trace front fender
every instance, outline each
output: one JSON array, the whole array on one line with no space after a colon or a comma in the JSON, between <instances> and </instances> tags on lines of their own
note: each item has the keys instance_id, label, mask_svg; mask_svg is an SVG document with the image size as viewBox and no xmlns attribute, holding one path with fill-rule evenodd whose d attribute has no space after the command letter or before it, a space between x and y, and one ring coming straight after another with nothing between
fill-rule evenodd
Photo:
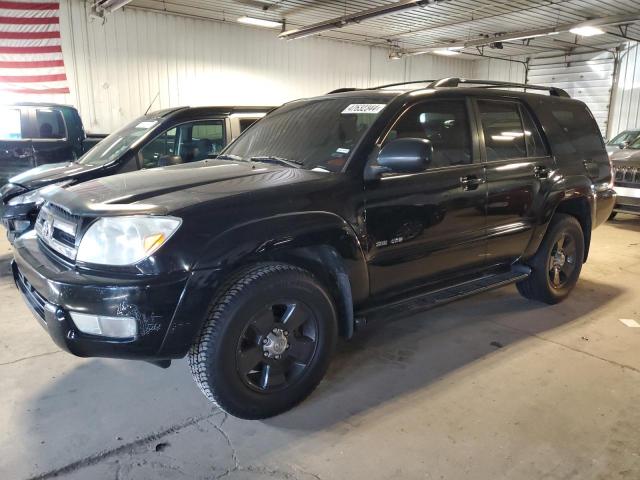
<instances>
[{"instance_id":1,"label":"front fender","mask_svg":"<svg viewBox=\"0 0 640 480\"><path fill-rule=\"evenodd\" d=\"M193 268L195 270L214 270L230 272L242 265L267 259L277 258L281 252L316 246L330 246L338 253L343 262L350 281L354 303L364 300L369 294L369 281L366 260L358 237L349 223L336 214L320 211L310 211L285 214L254 220L234 226L209 241Z\"/></svg>"}]
</instances>

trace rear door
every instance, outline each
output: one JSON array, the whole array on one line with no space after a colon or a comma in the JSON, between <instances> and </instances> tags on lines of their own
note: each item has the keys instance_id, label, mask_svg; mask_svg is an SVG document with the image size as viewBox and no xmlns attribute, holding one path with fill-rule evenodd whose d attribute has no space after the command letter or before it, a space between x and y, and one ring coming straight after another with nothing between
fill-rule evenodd
<instances>
[{"instance_id":1,"label":"rear door","mask_svg":"<svg viewBox=\"0 0 640 480\"><path fill-rule=\"evenodd\" d=\"M431 141L433 148L432 162L424 172L412 174L385 174L381 180L366 186L366 222L371 294L392 294L420 284L452 280L484 265L486 248L485 220L486 186L483 166L477 153L476 136L469 119L469 102L463 98L425 101L411 107L400 116L387 134L385 143L396 138L425 138Z\"/></svg>"},{"instance_id":2,"label":"rear door","mask_svg":"<svg viewBox=\"0 0 640 480\"><path fill-rule=\"evenodd\" d=\"M29 109L16 106L8 106L6 107L0 107L0 184L4 184L11 177L17 174L34 167L35 163L34 153L31 140L29 137Z\"/></svg>"},{"instance_id":3,"label":"rear door","mask_svg":"<svg viewBox=\"0 0 640 480\"><path fill-rule=\"evenodd\" d=\"M514 262L524 251L530 239L551 184L550 177L555 165L537 122L525 104L517 100L499 100L478 98L475 103L480 125L480 135L488 185L487 216L488 252L487 257L489 264L500 264Z\"/></svg>"}]
</instances>

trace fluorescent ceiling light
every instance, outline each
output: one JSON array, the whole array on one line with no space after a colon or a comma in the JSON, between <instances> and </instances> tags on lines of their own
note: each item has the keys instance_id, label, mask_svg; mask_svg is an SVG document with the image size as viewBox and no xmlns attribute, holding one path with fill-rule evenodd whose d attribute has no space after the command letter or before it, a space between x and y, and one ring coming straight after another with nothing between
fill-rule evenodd
<instances>
[{"instance_id":1,"label":"fluorescent ceiling light","mask_svg":"<svg viewBox=\"0 0 640 480\"><path fill-rule=\"evenodd\" d=\"M569 30L571 34L572 33L581 36L586 37L604 34L605 32L601 29L597 27L591 26L582 26L580 27L573 28Z\"/></svg>"},{"instance_id":2,"label":"fluorescent ceiling light","mask_svg":"<svg viewBox=\"0 0 640 480\"><path fill-rule=\"evenodd\" d=\"M440 48L433 50L434 55L435 54L449 56L457 55L461 53L459 50L462 48L450 49L452 48Z\"/></svg>"},{"instance_id":3,"label":"fluorescent ceiling light","mask_svg":"<svg viewBox=\"0 0 640 480\"><path fill-rule=\"evenodd\" d=\"M269 28L282 28L282 22L275 21L256 18L252 17L244 16L237 19L238 22L240 23Z\"/></svg>"}]
</instances>

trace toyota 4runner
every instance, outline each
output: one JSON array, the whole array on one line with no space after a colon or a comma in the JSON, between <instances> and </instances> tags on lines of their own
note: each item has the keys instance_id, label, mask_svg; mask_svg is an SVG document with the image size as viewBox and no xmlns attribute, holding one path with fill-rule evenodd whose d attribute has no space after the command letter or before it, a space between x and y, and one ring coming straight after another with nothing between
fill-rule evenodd
<instances>
[{"instance_id":1,"label":"toyota 4runner","mask_svg":"<svg viewBox=\"0 0 640 480\"><path fill-rule=\"evenodd\" d=\"M75 355L148 360L162 366L187 355L193 376L206 397L234 416L264 419L288 410L308 396L325 375L338 336L349 338L368 318L388 319L513 282L526 298L553 304L564 300L574 288L588 254L592 229L607 219L615 203L609 160L599 130L588 108L559 89L498 82L446 79L364 89L342 89L324 96L287 103L253 125L215 159L107 177L65 189L51 188L38 216L35 230L15 240L14 279L29 306L57 345Z\"/></svg>"}]
</instances>

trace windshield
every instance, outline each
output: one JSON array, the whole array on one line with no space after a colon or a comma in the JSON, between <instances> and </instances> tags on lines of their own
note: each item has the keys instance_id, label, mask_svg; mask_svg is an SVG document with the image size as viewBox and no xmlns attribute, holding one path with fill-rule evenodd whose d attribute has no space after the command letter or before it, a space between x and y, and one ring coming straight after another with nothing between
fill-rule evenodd
<instances>
[{"instance_id":1,"label":"windshield","mask_svg":"<svg viewBox=\"0 0 640 480\"><path fill-rule=\"evenodd\" d=\"M124 153L139 139L159 123L160 119L144 117L140 117L131 123L111 134L101 141L78 160L80 164L95 166L104 165L116 160Z\"/></svg>"},{"instance_id":2,"label":"windshield","mask_svg":"<svg viewBox=\"0 0 640 480\"><path fill-rule=\"evenodd\" d=\"M222 159L225 155L258 161L276 161L284 165L297 166L301 168L335 172L342 170L352 150L386 105L388 99L377 96L373 97L325 98L293 102L274 111L258 122L223 152Z\"/></svg>"},{"instance_id":3,"label":"windshield","mask_svg":"<svg viewBox=\"0 0 640 480\"><path fill-rule=\"evenodd\" d=\"M607 143L607 145L616 145L614 146L620 145L625 142L630 142L634 140L639 136L640 132L638 131L624 131L620 133Z\"/></svg>"}]
</instances>

